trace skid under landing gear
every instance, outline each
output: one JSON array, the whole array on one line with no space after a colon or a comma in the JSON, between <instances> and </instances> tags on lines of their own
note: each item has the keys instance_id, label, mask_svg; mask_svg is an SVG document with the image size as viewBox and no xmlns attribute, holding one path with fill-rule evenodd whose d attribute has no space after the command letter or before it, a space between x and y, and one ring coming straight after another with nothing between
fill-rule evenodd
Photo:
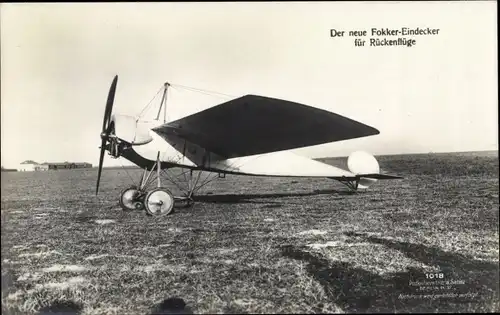
<instances>
[{"instance_id":1,"label":"skid under landing gear","mask_svg":"<svg viewBox=\"0 0 500 315\"><path fill-rule=\"evenodd\" d=\"M198 172L197 176L194 176L193 170L183 171L180 175L176 176L169 174L167 169L161 169L158 153L157 161L150 170L145 169L139 184L130 186L122 191L118 202L124 211L140 211L145 210L148 215L155 216L162 216L172 213L176 204L183 204L185 208L194 205L194 193L217 177L216 175L210 179L210 174L200 182L202 171ZM183 192L184 196L174 196L169 189L161 185L161 177L172 183ZM178 177L183 176L187 183L187 187L182 186ZM156 187L151 187L156 180Z\"/></svg>"}]
</instances>

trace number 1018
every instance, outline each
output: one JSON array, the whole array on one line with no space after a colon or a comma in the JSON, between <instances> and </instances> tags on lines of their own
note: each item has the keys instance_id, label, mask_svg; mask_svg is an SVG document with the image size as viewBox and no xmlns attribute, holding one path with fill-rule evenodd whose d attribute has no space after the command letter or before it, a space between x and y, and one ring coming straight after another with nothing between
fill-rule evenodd
<instances>
[{"instance_id":1,"label":"number 1018","mask_svg":"<svg viewBox=\"0 0 500 315\"><path fill-rule=\"evenodd\" d=\"M427 279L442 279L444 278L444 274L442 273L426 273L425 275Z\"/></svg>"}]
</instances>

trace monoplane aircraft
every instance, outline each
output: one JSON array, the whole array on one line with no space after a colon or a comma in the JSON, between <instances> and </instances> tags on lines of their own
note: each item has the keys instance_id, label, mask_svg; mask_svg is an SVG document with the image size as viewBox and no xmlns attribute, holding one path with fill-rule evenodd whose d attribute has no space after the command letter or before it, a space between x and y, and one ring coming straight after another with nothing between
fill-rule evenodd
<instances>
[{"instance_id":1,"label":"monoplane aircraft","mask_svg":"<svg viewBox=\"0 0 500 315\"><path fill-rule=\"evenodd\" d=\"M112 114L118 76L115 75L110 88L105 109L101 137L100 156L96 189L98 194L105 150L114 158L123 157L145 170L137 186L126 187L120 194L119 203L124 210L145 209L148 215L159 216L171 213L175 202L180 201L192 204L194 194L209 181L200 181L202 172L223 177L227 174L254 176L295 177L323 177L339 181L354 191L367 188L379 179L394 179L402 177L381 174L378 162L372 155L362 151L356 151L348 157L347 170L294 154L286 150L380 134L377 129L334 113L289 101L256 95L245 95L174 121L166 122L166 108L167 94L170 84L166 83L162 86L163 93L156 119L146 120L133 116ZM173 168L183 169L188 187L181 187L178 180L168 173ZM175 184L183 192L183 196L174 196L168 188L162 185L162 178ZM159 118L163 108L163 119Z\"/></svg>"}]
</instances>

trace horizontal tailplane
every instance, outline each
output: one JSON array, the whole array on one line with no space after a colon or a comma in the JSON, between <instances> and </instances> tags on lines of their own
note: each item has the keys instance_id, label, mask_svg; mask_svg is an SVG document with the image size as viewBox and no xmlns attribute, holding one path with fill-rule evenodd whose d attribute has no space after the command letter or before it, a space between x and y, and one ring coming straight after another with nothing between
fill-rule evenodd
<instances>
[{"instance_id":1,"label":"horizontal tailplane","mask_svg":"<svg viewBox=\"0 0 500 315\"><path fill-rule=\"evenodd\" d=\"M377 173L372 173L374 174L357 174L356 177L358 179L362 178L381 179L403 179L403 177L392 175L381 174Z\"/></svg>"}]
</instances>

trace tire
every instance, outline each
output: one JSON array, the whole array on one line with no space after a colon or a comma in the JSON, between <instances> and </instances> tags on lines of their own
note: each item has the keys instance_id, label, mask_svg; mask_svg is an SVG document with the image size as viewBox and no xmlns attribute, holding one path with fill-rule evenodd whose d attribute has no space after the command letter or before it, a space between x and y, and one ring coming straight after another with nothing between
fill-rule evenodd
<instances>
[{"instance_id":1,"label":"tire","mask_svg":"<svg viewBox=\"0 0 500 315\"><path fill-rule=\"evenodd\" d=\"M146 196L144 199L144 204L147 214L153 216L164 216L172 213L174 206L175 201L174 197L168 189L161 187L154 189L146 194Z\"/></svg>"},{"instance_id":2,"label":"tire","mask_svg":"<svg viewBox=\"0 0 500 315\"><path fill-rule=\"evenodd\" d=\"M137 210L138 208L136 204L138 202L138 197L140 196L140 192L135 185L122 190L120 194L119 203L121 207L124 211L130 211Z\"/></svg>"}]
</instances>

